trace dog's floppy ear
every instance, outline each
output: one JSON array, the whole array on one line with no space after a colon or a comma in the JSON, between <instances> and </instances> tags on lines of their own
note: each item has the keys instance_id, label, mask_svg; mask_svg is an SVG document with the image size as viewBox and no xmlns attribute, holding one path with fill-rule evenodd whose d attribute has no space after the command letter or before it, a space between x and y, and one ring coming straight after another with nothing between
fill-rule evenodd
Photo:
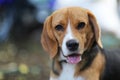
<instances>
[{"instance_id":1,"label":"dog's floppy ear","mask_svg":"<svg viewBox=\"0 0 120 80\"><path fill-rule=\"evenodd\" d=\"M41 36L41 42L43 47L47 53L50 53L50 57L53 58L57 53L58 49L58 45L55 37L53 33L52 24L52 17L50 16L45 20L44 24L43 29Z\"/></svg>"},{"instance_id":2,"label":"dog's floppy ear","mask_svg":"<svg viewBox=\"0 0 120 80\"><path fill-rule=\"evenodd\" d=\"M101 40L101 31L99 26L95 17L92 13L92 11L91 13L88 9L87 11L90 24L93 28L93 29L95 36L96 43L97 43L99 47L103 48Z\"/></svg>"}]
</instances>

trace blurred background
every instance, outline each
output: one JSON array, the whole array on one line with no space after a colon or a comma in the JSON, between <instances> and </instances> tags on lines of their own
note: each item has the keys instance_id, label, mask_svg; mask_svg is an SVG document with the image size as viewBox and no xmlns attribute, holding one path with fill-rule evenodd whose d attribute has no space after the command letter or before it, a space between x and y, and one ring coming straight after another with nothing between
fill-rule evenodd
<instances>
[{"instance_id":1,"label":"blurred background","mask_svg":"<svg viewBox=\"0 0 120 80\"><path fill-rule=\"evenodd\" d=\"M70 6L80 6L88 9L92 11L95 15L102 30L102 40L104 48L111 49L120 48L120 0L0 0L0 80L48 80L50 67L49 55L43 51L43 48L41 47L40 38L41 32L43 27L43 23L47 16L49 16L54 10Z\"/></svg>"}]
</instances>

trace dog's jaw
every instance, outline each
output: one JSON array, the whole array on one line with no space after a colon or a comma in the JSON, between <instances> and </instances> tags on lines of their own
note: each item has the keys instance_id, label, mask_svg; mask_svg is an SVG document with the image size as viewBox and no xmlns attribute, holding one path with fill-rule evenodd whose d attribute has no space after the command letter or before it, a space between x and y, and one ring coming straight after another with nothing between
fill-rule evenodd
<instances>
[{"instance_id":1,"label":"dog's jaw","mask_svg":"<svg viewBox=\"0 0 120 80\"><path fill-rule=\"evenodd\" d=\"M72 55L64 56L64 54L61 49L59 56L59 61L61 61L59 62L64 61L70 64L76 64L80 62L81 60L82 62L82 56L79 54L77 54L73 53Z\"/></svg>"}]
</instances>

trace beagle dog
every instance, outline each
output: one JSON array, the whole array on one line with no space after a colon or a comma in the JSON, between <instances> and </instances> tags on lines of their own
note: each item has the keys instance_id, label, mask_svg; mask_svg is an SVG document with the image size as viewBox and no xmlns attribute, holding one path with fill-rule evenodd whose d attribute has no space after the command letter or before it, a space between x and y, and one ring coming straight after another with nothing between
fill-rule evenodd
<instances>
[{"instance_id":1,"label":"beagle dog","mask_svg":"<svg viewBox=\"0 0 120 80\"><path fill-rule=\"evenodd\" d=\"M120 54L116 52L116 53L104 51L101 40L101 32L98 24L94 15L88 10L83 8L77 7L70 7L68 8L64 8L56 11L46 19L42 33L41 38L41 42L44 49L50 54L52 61L52 68L50 74L50 80L120 80Z\"/></svg>"}]
</instances>

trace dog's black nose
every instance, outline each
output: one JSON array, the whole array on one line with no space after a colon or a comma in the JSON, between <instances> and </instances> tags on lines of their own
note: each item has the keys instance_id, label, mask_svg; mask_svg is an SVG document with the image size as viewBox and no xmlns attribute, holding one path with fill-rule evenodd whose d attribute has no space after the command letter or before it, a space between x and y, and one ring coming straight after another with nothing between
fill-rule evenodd
<instances>
[{"instance_id":1,"label":"dog's black nose","mask_svg":"<svg viewBox=\"0 0 120 80\"><path fill-rule=\"evenodd\" d=\"M66 45L69 50L72 51L76 51L77 50L79 46L79 42L78 42L75 40L70 40L68 41L67 41Z\"/></svg>"}]
</instances>

